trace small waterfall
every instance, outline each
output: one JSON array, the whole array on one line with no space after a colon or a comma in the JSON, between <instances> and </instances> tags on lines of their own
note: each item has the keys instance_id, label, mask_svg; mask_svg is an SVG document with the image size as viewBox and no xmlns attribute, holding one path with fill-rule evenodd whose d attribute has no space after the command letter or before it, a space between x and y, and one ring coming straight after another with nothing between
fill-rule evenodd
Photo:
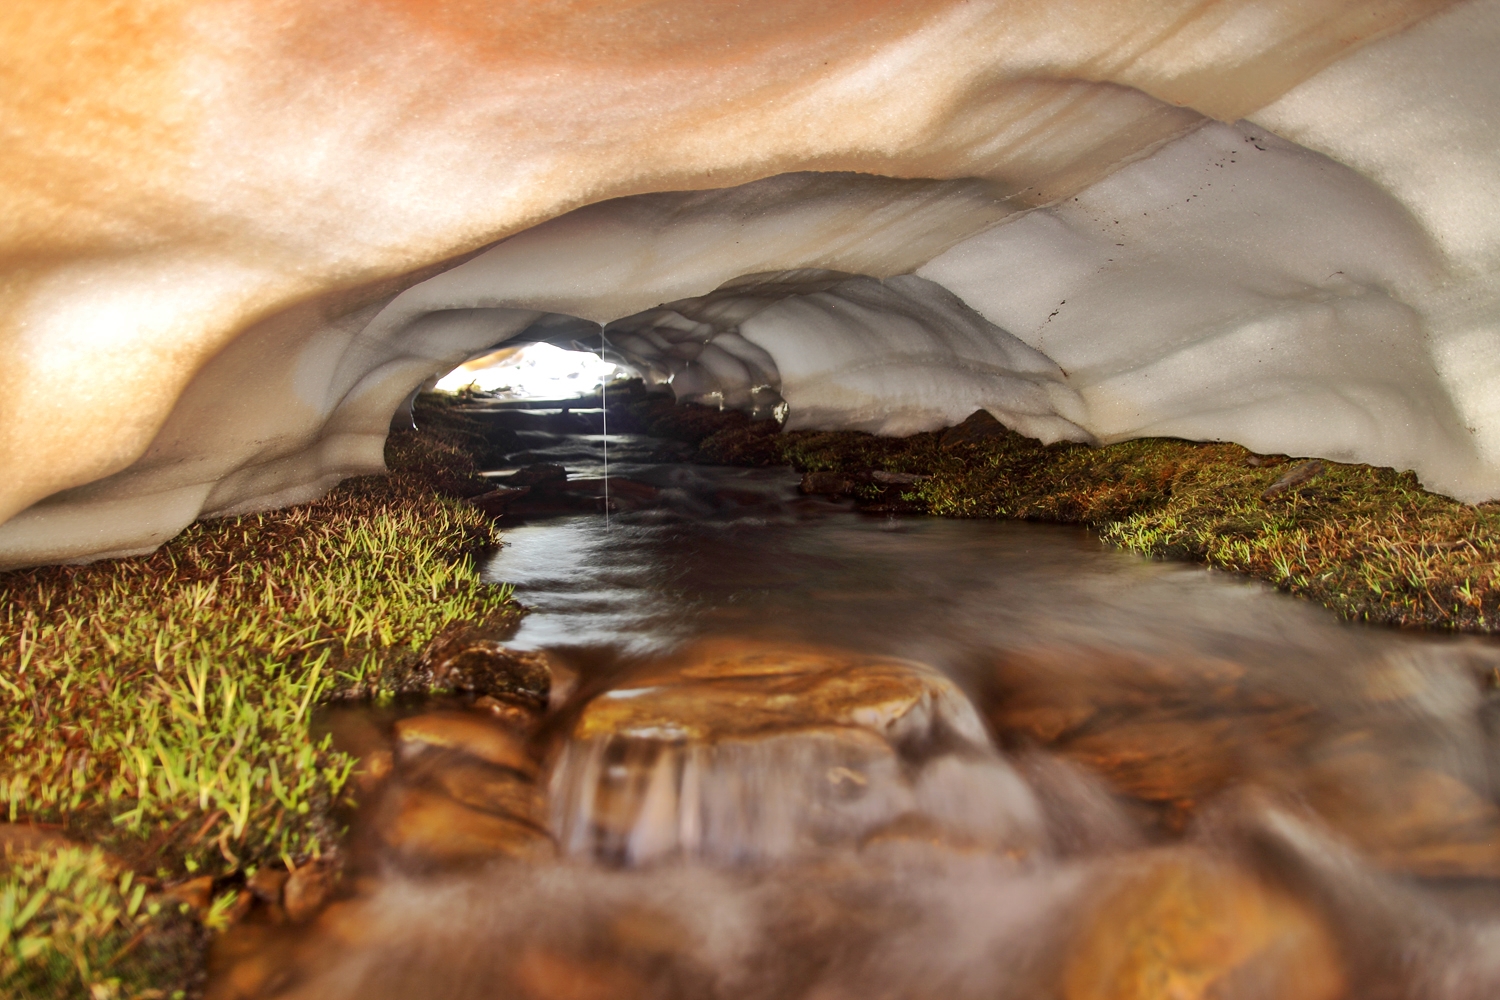
<instances>
[{"instance_id":1,"label":"small waterfall","mask_svg":"<svg viewBox=\"0 0 1500 1000\"><path fill-rule=\"evenodd\" d=\"M973 708L958 690L944 681L893 718L873 707L856 710L846 720L716 738L656 727L577 737L566 745L552 772L552 826L565 853L629 867L673 858L737 864L786 860L828 850L856 848L886 839L911 838L1014 854L1035 852L1044 841L1040 811L1028 787L986 741Z\"/></svg>"}]
</instances>

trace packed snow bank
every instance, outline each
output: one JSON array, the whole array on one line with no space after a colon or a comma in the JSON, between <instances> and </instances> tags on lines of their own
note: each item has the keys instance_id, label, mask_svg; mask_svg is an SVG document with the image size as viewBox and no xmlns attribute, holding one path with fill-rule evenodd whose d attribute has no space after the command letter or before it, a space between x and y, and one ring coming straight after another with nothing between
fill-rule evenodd
<instances>
[{"instance_id":1,"label":"packed snow bank","mask_svg":"<svg viewBox=\"0 0 1500 1000\"><path fill-rule=\"evenodd\" d=\"M1167 433L1416 468L1428 485L1468 500L1500 495L1500 315L1496 40L1500 0L1272 3L862 3L699 17L701 5L632 7L592 19L525 4L376 5L241 1L152 9L137 19L34 17L0 39L25 85L7 89L12 137L0 159L11 209L1 243L0 353L1 567L146 550L200 516L252 510L313 497L342 476L377 469L389 415L418 383L515 337L558 339L571 330L658 336L656 366L684 395L755 407L784 395L794 424L900 431L935 425L980 405L1033 434L1089 440Z\"/></svg>"}]
</instances>

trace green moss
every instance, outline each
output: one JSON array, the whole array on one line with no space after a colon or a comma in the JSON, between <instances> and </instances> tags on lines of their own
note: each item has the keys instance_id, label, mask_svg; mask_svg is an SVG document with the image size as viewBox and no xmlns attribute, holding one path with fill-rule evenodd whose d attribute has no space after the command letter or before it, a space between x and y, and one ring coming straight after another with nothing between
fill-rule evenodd
<instances>
[{"instance_id":1,"label":"green moss","mask_svg":"<svg viewBox=\"0 0 1500 1000\"><path fill-rule=\"evenodd\" d=\"M387 457L394 474L348 481L322 501L271 513L198 523L150 556L4 574L0 588L0 819L54 824L71 837L106 848L140 888L206 873L225 885L256 865L300 863L336 847L338 809L349 800L352 759L308 735L309 714L318 703L349 694L377 695L403 686L423 645L450 621L498 623L519 613L508 588L482 584L470 554L496 540L485 516L452 497L484 489L463 446L463 429L440 424L432 434L392 434ZM10 933L0 987L43 995L38 969L60 974L54 995L68 995L98 963L78 961L59 944L68 934L23 937ZM74 907L91 928L83 937L105 943L134 930L115 894L94 885ZM10 863L0 883L0 899L19 900L73 861L65 852L49 862ZM110 976L129 979L131 967L152 965L161 950L149 941Z\"/></svg>"},{"instance_id":2,"label":"green moss","mask_svg":"<svg viewBox=\"0 0 1500 1000\"><path fill-rule=\"evenodd\" d=\"M1500 504L1467 505L1422 489L1413 474L1387 468L1258 456L1237 445L1151 438L1096 448L1068 443L1045 445L976 417L949 431L893 439L852 432L776 432L774 425L723 416L714 430L715 410L681 405L677 411L697 411L677 423L694 429L699 461L760 465L787 463L802 471L854 473L875 469L931 476L921 483L903 487L853 486L847 492L873 509L924 511L948 517L1012 518L1088 525L1114 545L1155 557L1191 560L1258 578L1354 619L1396 625L1493 633L1500 622ZM658 397L630 404L650 411L657 426L673 420ZM1311 474L1307 480L1271 490L1292 469Z\"/></svg>"}]
</instances>

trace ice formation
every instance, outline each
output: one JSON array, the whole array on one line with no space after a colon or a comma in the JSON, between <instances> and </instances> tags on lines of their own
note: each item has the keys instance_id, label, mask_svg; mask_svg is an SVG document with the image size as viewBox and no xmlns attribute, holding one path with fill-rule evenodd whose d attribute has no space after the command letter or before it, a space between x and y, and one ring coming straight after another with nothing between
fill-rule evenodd
<instances>
[{"instance_id":1,"label":"ice formation","mask_svg":"<svg viewBox=\"0 0 1500 1000\"><path fill-rule=\"evenodd\" d=\"M1096 441L1159 433L1415 469L1429 487L1472 501L1500 495L1500 13L1500 0L1272 3L1268 0L928 0L919 3L775 0L745 8L682 3L307 3L303 0L134 0L108 9L24 0L2 14L5 225L0 230L0 399L0 567L149 550L199 516L259 509L315 496L342 476L379 469L388 418L418 383L519 336L561 343L596 335L683 397L761 409L784 397L793 425L903 432L949 423L982 406L1029 435Z\"/></svg>"}]
</instances>

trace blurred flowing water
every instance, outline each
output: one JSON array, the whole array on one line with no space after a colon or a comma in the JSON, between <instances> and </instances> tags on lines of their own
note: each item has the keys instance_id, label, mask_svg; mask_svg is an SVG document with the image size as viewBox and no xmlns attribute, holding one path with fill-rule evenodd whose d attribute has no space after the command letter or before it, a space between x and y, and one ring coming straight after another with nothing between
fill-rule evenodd
<instances>
[{"instance_id":1,"label":"blurred flowing water","mask_svg":"<svg viewBox=\"0 0 1500 1000\"><path fill-rule=\"evenodd\" d=\"M578 693L552 729L550 822L561 860L419 876L385 869L338 959L287 995L369 997L846 997L1289 998L1500 997L1500 653L1491 641L1359 627L1256 583L1189 565L1152 562L1104 547L1083 529L1025 523L874 516L798 492L792 471L707 467L660 461L661 441L612 436L610 473L660 488L658 504L628 513L565 516L513 526L483 572L532 608L509 644L546 653L578 674ZM830 656L915 660L926 713L866 745L807 728L783 737L696 743L664 723L622 735L568 736L580 706L659 695L653 666L702 643L831 650ZM526 462L560 462L577 478L602 475L599 436L523 432ZM1141 954L1180 958L1176 972L1143 971Z\"/></svg>"}]
</instances>

